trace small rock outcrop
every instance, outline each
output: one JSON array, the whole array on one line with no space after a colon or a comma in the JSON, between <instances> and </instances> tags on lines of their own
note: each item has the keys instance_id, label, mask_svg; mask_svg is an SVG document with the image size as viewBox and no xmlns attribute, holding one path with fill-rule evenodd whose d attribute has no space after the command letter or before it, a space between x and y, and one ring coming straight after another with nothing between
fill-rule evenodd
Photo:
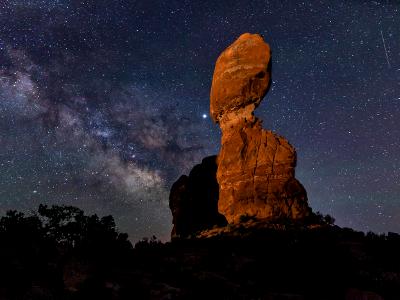
<instances>
[{"instance_id":1,"label":"small rock outcrop","mask_svg":"<svg viewBox=\"0 0 400 300\"><path fill-rule=\"evenodd\" d=\"M296 152L286 139L272 132L262 128L261 121L252 114L267 92L270 85L271 72L270 49L260 35L247 33L242 35L220 55L216 63L212 84L210 99L210 112L214 121L220 125L222 132L221 150L218 157L217 180L219 184L219 194L218 209L220 213L224 215L229 223L239 222L241 216L249 216L261 219L268 218L284 218L299 219L308 216L311 212L307 202L307 195L305 189L295 177L296 157Z\"/></svg>"},{"instance_id":2,"label":"small rock outcrop","mask_svg":"<svg viewBox=\"0 0 400 300\"><path fill-rule=\"evenodd\" d=\"M172 237L185 237L202 230L209 229L216 225L223 226L227 224L225 217L218 212L218 203L219 187L216 179L217 167L217 156L211 156L203 159L201 164L196 165L191 171L189 175L182 175L172 186L169 198L169 204L173 217L173 222Z\"/></svg>"}]
</instances>

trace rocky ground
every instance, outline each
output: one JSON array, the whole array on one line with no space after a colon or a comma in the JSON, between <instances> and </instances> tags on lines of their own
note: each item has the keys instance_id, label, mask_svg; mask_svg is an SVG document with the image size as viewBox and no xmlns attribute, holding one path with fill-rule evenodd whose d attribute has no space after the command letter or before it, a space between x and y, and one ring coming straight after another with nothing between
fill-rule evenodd
<instances>
[{"instance_id":1,"label":"rocky ground","mask_svg":"<svg viewBox=\"0 0 400 300\"><path fill-rule=\"evenodd\" d=\"M349 300L368 299L400 299L400 235L393 233L386 235L366 234L335 226L331 217L316 214L314 218L295 222L291 219L263 220L244 215L238 223L196 232L185 238L175 238L170 242L163 244L155 238L139 241L133 248L126 235L117 232L112 217L85 216L79 209L71 207L56 207L48 208L42 206L35 217L13 212L0 219L0 299L277 299L344 299Z\"/></svg>"},{"instance_id":2,"label":"rocky ground","mask_svg":"<svg viewBox=\"0 0 400 300\"><path fill-rule=\"evenodd\" d=\"M268 226L250 222L236 227L217 228L200 233L198 237L175 241L165 244L152 241L138 243L127 264L110 271L111 276L100 285L110 297L105 299L130 299L134 296L138 299L302 299L369 299L400 299L400 236L395 234L387 236L368 235L348 229L344 229L334 226L301 226L290 224ZM78 289L76 297L82 292Z\"/></svg>"}]
</instances>

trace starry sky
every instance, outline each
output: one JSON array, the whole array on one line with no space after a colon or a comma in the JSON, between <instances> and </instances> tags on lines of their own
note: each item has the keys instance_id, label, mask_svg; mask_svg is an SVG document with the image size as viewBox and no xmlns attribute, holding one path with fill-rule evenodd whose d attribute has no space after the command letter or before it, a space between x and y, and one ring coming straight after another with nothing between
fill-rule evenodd
<instances>
[{"instance_id":1,"label":"starry sky","mask_svg":"<svg viewBox=\"0 0 400 300\"><path fill-rule=\"evenodd\" d=\"M400 231L400 1L323 0L299 1L225 1L87 0L4 0L0 5L0 215L11 209L30 211L40 203L73 205L100 215L112 214L121 231L128 232L133 241L153 234L163 240L168 240L171 227L171 217L168 205L169 187L180 175L186 173L205 156L219 153L220 129L209 118L209 93L214 65L217 56L243 32L260 33L271 46L273 61L272 87L255 114L264 120L264 128L273 130L284 136L296 147L298 154L297 176L307 190L313 210L334 215L338 225L374 232Z\"/></svg>"}]
</instances>

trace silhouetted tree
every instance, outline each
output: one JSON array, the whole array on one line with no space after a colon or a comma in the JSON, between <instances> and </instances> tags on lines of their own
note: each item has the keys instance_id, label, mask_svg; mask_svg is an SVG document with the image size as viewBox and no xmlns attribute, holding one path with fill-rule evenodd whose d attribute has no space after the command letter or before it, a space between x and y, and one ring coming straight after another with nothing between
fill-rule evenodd
<instances>
[{"instance_id":1,"label":"silhouetted tree","mask_svg":"<svg viewBox=\"0 0 400 300\"><path fill-rule=\"evenodd\" d=\"M55 295L64 293L64 269L68 265L71 276L81 276L71 267L75 261L77 265L91 265L91 274L88 278L97 282L102 282L102 277L112 265L117 265L124 261L132 247L127 234L118 232L112 215L100 218L96 215L85 215L81 209L70 206L55 206L40 205L37 212L27 215L21 212L13 211L8 211L5 216L0 218L0 264L2 268L0 275L0 299L30 298L39 293L47 293L58 299Z\"/></svg>"},{"instance_id":2,"label":"silhouetted tree","mask_svg":"<svg viewBox=\"0 0 400 300\"><path fill-rule=\"evenodd\" d=\"M46 205L40 205L38 211L39 217L43 225L43 230L48 237L65 247L76 248L93 248L98 247L97 252L103 248L111 248L121 244L129 248L128 235L123 233L119 233L116 228L115 222L112 216L107 216L100 218L95 214L87 217L82 210L78 208L70 206L60 206L54 205L50 207Z\"/></svg>"}]
</instances>

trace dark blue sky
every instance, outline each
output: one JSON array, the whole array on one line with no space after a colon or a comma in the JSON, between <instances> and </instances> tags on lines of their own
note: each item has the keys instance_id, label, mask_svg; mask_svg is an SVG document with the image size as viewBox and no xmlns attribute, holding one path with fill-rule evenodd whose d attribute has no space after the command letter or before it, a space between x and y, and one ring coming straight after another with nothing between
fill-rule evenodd
<instances>
[{"instance_id":1,"label":"dark blue sky","mask_svg":"<svg viewBox=\"0 0 400 300\"><path fill-rule=\"evenodd\" d=\"M214 64L220 52L244 32L260 33L271 46L273 57L272 89L255 113L264 120L264 127L275 131L284 136L296 147L298 154L297 176L307 189L312 208L333 215L339 224L367 231L400 231L400 160L400 5L399 1L205 1L27 1L9 0L0 3L0 167L0 213L10 209L34 210L39 203L76 205L90 213L113 214L121 230L128 232L133 240L153 234L167 240L171 226L171 219L168 204L169 187L180 174L186 173L205 156L217 153L219 148L219 127L201 116L209 111L209 93Z\"/></svg>"}]
</instances>

